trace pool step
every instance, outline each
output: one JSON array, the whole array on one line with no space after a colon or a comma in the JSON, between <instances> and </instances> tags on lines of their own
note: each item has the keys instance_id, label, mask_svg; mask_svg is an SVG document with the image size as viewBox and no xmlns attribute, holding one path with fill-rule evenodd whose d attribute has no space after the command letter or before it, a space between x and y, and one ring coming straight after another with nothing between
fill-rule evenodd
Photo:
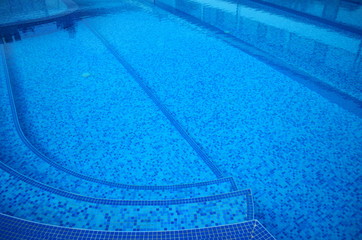
<instances>
[{"instance_id":1,"label":"pool step","mask_svg":"<svg viewBox=\"0 0 362 240\"><path fill-rule=\"evenodd\" d=\"M271 240L275 239L264 227L259 221L255 220L248 221L236 224L208 228L194 229L190 230L168 231L132 232L120 232L98 231L78 229L62 228L50 225L46 225L17 218L2 214L0 214L0 224L2 227L0 230L0 236L3 236L5 240L26 239L37 239L41 236L46 239L56 239L60 240L71 239L82 239L86 238L95 240L116 239L167 239L190 240L203 239L228 240L232 239L245 240L254 239ZM17 228L16 232L12 231Z\"/></svg>"},{"instance_id":2,"label":"pool step","mask_svg":"<svg viewBox=\"0 0 362 240\"><path fill-rule=\"evenodd\" d=\"M34 154L22 143L13 130L5 127L6 123L1 114L0 121L5 123L0 130L0 146L2 150L0 153L0 162L26 176L44 184L58 188L62 190L82 195L98 198L125 199L148 200L174 199L193 198L224 193L237 190L233 178L224 178L211 181L198 183L163 186L136 186L121 184L115 184L111 186L101 183L92 182L69 174L54 167L45 162ZM6 107L6 104L1 104L1 108Z\"/></svg>"},{"instance_id":3,"label":"pool step","mask_svg":"<svg viewBox=\"0 0 362 240\"><path fill-rule=\"evenodd\" d=\"M188 199L170 200L138 201L127 200L113 201L109 199L97 203L87 202L80 195L78 200L52 193L51 190L46 191L23 181L11 175L7 172L1 171L0 178L1 200L0 212L23 219L43 223L66 227L82 228L86 229L99 230L134 231L159 231L189 229L209 227L237 223L253 219L253 204L250 190L237 191L213 196Z\"/></svg>"}]
</instances>

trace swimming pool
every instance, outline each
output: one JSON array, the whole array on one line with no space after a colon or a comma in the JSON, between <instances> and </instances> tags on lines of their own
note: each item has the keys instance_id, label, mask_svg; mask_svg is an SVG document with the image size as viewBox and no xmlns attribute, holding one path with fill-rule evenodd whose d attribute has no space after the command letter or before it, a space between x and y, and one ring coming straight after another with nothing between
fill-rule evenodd
<instances>
[{"instance_id":1,"label":"swimming pool","mask_svg":"<svg viewBox=\"0 0 362 240\"><path fill-rule=\"evenodd\" d=\"M75 0L76 4L66 1L68 8L46 16L34 15L31 20L2 26L0 101L1 105L1 216L3 239L21 239L32 235L41 239L54 238L116 237L130 239L144 238L189 239L281 239L355 239L361 238L360 212L362 137L361 33L359 27L289 11L256 1L118 1Z\"/></svg>"}]
</instances>

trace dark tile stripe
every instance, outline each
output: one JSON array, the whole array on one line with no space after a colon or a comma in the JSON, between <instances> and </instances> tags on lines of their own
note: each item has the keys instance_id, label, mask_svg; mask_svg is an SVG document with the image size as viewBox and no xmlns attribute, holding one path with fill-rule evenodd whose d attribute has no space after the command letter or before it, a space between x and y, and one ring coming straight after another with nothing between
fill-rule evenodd
<instances>
[{"instance_id":1,"label":"dark tile stripe","mask_svg":"<svg viewBox=\"0 0 362 240\"><path fill-rule=\"evenodd\" d=\"M89 181L110 186L129 189L150 190L158 190L175 189L188 188L208 185L226 182L230 182L234 190L238 189L237 188L234 181L231 177L221 178L214 180L203 182L187 184L180 184L164 186L149 186L131 185L111 182L90 177L76 172L66 168L50 159L39 151L37 148L35 148L25 136L20 126L12 89L11 80L12 76L12 72L7 63L9 56L9 45L3 43L4 48L5 49L1 48L1 53L4 63L7 87L13 119L14 124L18 134L23 143L36 155L44 161L56 168L67 173L79 178Z\"/></svg>"},{"instance_id":2,"label":"dark tile stripe","mask_svg":"<svg viewBox=\"0 0 362 240\"><path fill-rule=\"evenodd\" d=\"M193 149L203 161L211 170L215 174L217 178L222 178L223 176L220 170L216 166L209 158L206 153L202 150L191 136L185 131L181 125L173 116L173 115L167 108L159 99L152 89L148 86L140 75L109 42L95 29L89 24L85 21L82 22L93 32L109 51L123 66L139 85L144 91L148 96L162 112L170 122Z\"/></svg>"},{"instance_id":3,"label":"dark tile stripe","mask_svg":"<svg viewBox=\"0 0 362 240\"><path fill-rule=\"evenodd\" d=\"M245 195L247 202L247 220L252 219L253 213L253 206L249 206L249 204L253 204L252 200L251 191L250 189L215 195L204 197L185 199L159 200L127 200L107 199L95 198L76 194L58 189L45 184L39 182L21 174L8 166L2 162L0 162L0 168L8 173L13 177L15 177L22 181L45 191L62 196L68 198L76 200L98 204L113 205L133 205L148 206L169 205L173 205L182 204L203 202L208 201L213 201L228 198L241 196Z\"/></svg>"}]
</instances>

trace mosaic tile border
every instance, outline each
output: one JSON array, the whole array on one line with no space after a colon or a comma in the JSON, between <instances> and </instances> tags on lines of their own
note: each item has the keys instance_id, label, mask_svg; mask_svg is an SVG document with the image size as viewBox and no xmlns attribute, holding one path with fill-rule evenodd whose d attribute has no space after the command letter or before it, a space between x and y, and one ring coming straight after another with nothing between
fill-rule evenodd
<instances>
[{"instance_id":1,"label":"mosaic tile border","mask_svg":"<svg viewBox=\"0 0 362 240\"><path fill-rule=\"evenodd\" d=\"M202 149L198 145L192 137L190 137L188 133L183 128L179 122L175 119L173 114L167 108L159 99L152 89L147 85L140 75L121 55L97 30L92 27L83 19L83 22L91 31L104 45L109 51L122 65L127 71L134 79L148 96L155 104L170 122L177 130L181 135L189 144L206 165L207 165L216 176L218 178L222 178L223 176L221 172Z\"/></svg>"},{"instance_id":2,"label":"mosaic tile border","mask_svg":"<svg viewBox=\"0 0 362 240\"><path fill-rule=\"evenodd\" d=\"M60 0L66 5L68 9L61 13L46 17L33 19L15 22L4 24L0 25L0 28L5 27L20 25L27 24L35 22L40 22L47 21L59 18L70 14L76 12L79 8L77 4L71 0Z\"/></svg>"},{"instance_id":3,"label":"mosaic tile border","mask_svg":"<svg viewBox=\"0 0 362 240\"><path fill-rule=\"evenodd\" d=\"M23 143L35 154L43 160L52 166L57 168L67 173L82 179L110 186L129 189L155 190L174 189L188 188L192 187L203 186L223 182L230 182L234 190L238 190L234 181L231 177L223 178L220 172L219 179L203 182L186 184L182 184L163 186L151 186L129 185L120 183L116 183L98 179L87 176L76 172L66 168L56 163L44 155L35 148L28 140L23 133L22 129L21 129L14 100L13 92L11 84L11 78L9 70L7 65L6 52L6 44L3 42L3 46L0 50L5 64L5 70L6 80L12 113L13 117L13 121L18 134ZM217 168L212 165L215 169Z\"/></svg>"},{"instance_id":4,"label":"mosaic tile border","mask_svg":"<svg viewBox=\"0 0 362 240\"><path fill-rule=\"evenodd\" d=\"M267 240L275 239L264 227L258 220L253 220L240 223L207 228L171 231L130 232L104 231L77 229L68 228L38 223L13 217L0 213L0 224L2 227L0 231L0 239L8 240L15 239L104 239L152 239L156 240L167 239L183 239L187 240L200 239L237 239L242 240L246 239Z\"/></svg>"},{"instance_id":5,"label":"mosaic tile border","mask_svg":"<svg viewBox=\"0 0 362 240\"><path fill-rule=\"evenodd\" d=\"M65 197L86 202L109 205L131 205L148 206L171 205L184 204L218 200L227 198L240 196L245 195L247 204L247 220L254 219L254 206L253 201L252 194L250 189L241 190L228 193L221 194L204 197L185 199L159 200L125 200L109 199L95 198L77 194L61 190L39 182L32 179L23 175L1 162L0 163L0 169L1 169L7 172L12 176L17 178L25 182L43 190L52 193Z\"/></svg>"}]
</instances>

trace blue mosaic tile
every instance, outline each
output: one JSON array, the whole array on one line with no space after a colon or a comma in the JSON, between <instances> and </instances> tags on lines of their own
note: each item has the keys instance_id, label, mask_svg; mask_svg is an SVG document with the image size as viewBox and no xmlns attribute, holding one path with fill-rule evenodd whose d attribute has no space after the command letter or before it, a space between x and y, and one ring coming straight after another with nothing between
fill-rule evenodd
<instances>
[{"instance_id":1,"label":"blue mosaic tile","mask_svg":"<svg viewBox=\"0 0 362 240\"><path fill-rule=\"evenodd\" d=\"M5 215L0 214L0 223L3 227L0 231L0 239L12 240L19 239L60 239L128 239L177 239L182 240L205 239L232 240L230 239L246 240L250 239L261 240L271 240L275 238L256 220L230 225L208 228L188 230L178 231L154 232L126 232L96 231L82 230L78 229L60 228L55 226L45 225L19 219Z\"/></svg>"},{"instance_id":2,"label":"blue mosaic tile","mask_svg":"<svg viewBox=\"0 0 362 240\"><path fill-rule=\"evenodd\" d=\"M89 199L79 195L75 198L70 194L62 196L54 189L43 189L39 186L34 185L24 179L20 180L10 175L6 172L2 171L0 177L1 194L0 199L2 203L0 207L0 212L20 218L42 223L75 228L82 228L96 230L141 231L158 231L200 228L216 226L241 222L253 219L253 202L250 190L238 191L225 194L191 199L169 200L140 201L128 200L119 201L108 199L101 200L94 202L88 202Z\"/></svg>"},{"instance_id":3,"label":"blue mosaic tile","mask_svg":"<svg viewBox=\"0 0 362 240\"><path fill-rule=\"evenodd\" d=\"M124 199L136 199L141 200L190 198L206 196L224 193L236 190L235 184L231 178L226 178L205 182L198 183L166 186L135 186L123 184L111 184L107 185L107 182L101 181L98 184L86 181L88 177L80 178L67 174L67 171L61 171L45 162L40 158L31 152L23 143L17 135L15 127L12 121L11 110L9 104L4 82L0 83L1 96L1 107L3 114L1 118L2 125L0 138L0 142L2 151L0 153L1 161L18 172L35 180L60 189L65 191L97 198Z\"/></svg>"},{"instance_id":4,"label":"blue mosaic tile","mask_svg":"<svg viewBox=\"0 0 362 240\"><path fill-rule=\"evenodd\" d=\"M292 14L262 5L253 3L252 1L240 3L236 2L228 3L228 9L225 9L221 6L208 3L185 0L179 1L176 6L172 0L164 0L160 1L155 1L155 5L165 7L172 12L172 8L198 19L205 23L215 27L226 33L231 35L258 49L265 51L273 57L278 58L287 63L317 78L324 83L361 101L362 97L360 89L361 85L361 81L356 81L362 73L359 41L360 37L360 33L352 31L348 28L326 24ZM195 8L200 10L195 14ZM252 0L255 2L261 2L258 0Z\"/></svg>"},{"instance_id":5,"label":"blue mosaic tile","mask_svg":"<svg viewBox=\"0 0 362 240\"><path fill-rule=\"evenodd\" d=\"M359 82L361 57L353 51L360 47L355 34L347 34L343 46L334 46L319 39L311 39L295 32L286 31L281 27L264 24L249 17L238 15L236 20L227 12L222 11L216 6L203 7L198 2L180 2L174 5L196 17L201 13L208 24L214 24L224 32L216 32L199 22L188 22L180 14L176 17L161 10L135 3L132 11L119 10L105 17L87 19L87 24L94 30L92 34L81 22L69 37L94 40L94 32L102 41L102 54L115 56L118 63L124 66L124 75L131 75L142 90L150 102L156 105L177 130L185 133L207 157L201 162L206 167L215 166L222 176L234 176L240 186L252 187L255 191L256 215L279 239L359 239L362 234L357 223L361 222L359 200L355 195L361 192L360 160L361 156L361 119L342 108L340 103L330 97L323 98L320 94L289 75L257 57L250 57L235 47L228 45L223 39L233 34L255 48L267 51L321 80L344 97L361 99ZM112 212L102 212L102 216L96 214L97 206L92 206L86 216L92 219L87 228L112 229ZM121 212L130 219L125 228L138 231L140 226L148 230L153 229L147 221L135 223L132 213L143 214L151 209L149 205L141 208L131 207ZM56 203L57 208L48 212L56 215L61 207L67 210L58 215L67 215L74 218L77 214L76 208L82 208L84 203L72 205L70 197ZM248 237L267 239L269 235L255 224L244 224ZM124 232L111 235L126 239L145 238L154 234L147 232ZM232 228L217 228L222 235L215 239L241 239L240 235L234 234ZM182 232L185 239L200 238L212 239L214 235L205 235L201 232ZM237 14L255 13L252 5L234 4ZM7 201L25 201L27 191L22 183L17 195L20 199L10 197ZM330 36L334 29L316 24L314 28L323 36ZM175 238L174 232L155 232L157 238ZM11 72L18 68L16 55L9 54L13 59ZM17 231L6 232L6 240L21 234ZM93 76L90 72L83 71L79 74L88 81ZM55 236L38 231L34 238ZM32 196L43 196L48 193L38 189L30 189L38 192ZM25 204L20 204L19 215L26 213ZM194 205L188 210L203 215ZM76 231L67 229L67 236L73 237ZM206 223L193 221L190 225L195 227ZM266 11L267 15L285 16L279 13ZM106 236L106 232L95 232L98 238ZM102 181L95 173L89 180ZM57 224L71 226L70 222L64 220ZM9 203L6 212L10 215L13 205ZM167 208L167 216L172 217L173 209ZM75 171L64 168L65 172L77 175ZM15 84L17 93L23 94L22 89ZM91 170L83 168L84 178ZM39 221L42 215L48 215L42 211L35 221ZM62 40L68 41L67 33L63 33ZM233 214L226 214L228 220L233 220ZM299 23L311 23L298 18ZM105 183L115 180L112 175ZM48 41L57 40L49 35ZM44 67L41 63L33 69ZM52 201L45 207L51 209ZM333 37L333 44L340 42ZM179 184L185 183L180 176ZM352 57L356 64L351 64ZM62 235L58 228L57 235Z\"/></svg>"},{"instance_id":6,"label":"blue mosaic tile","mask_svg":"<svg viewBox=\"0 0 362 240\"><path fill-rule=\"evenodd\" d=\"M362 144L361 119L323 96L281 72L227 44L207 29L179 18L150 8L149 12L141 11L124 14L115 14L106 18L89 19L88 23L99 32L138 73L145 81L147 85L168 108L195 141L200 144L224 175L231 175L238 180L238 185L252 188L255 192L257 216L278 238L285 239L311 238L328 239L358 238L360 234L356 213L360 211L355 194L361 191L360 184L360 164ZM255 23L255 34L266 36L260 28ZM308 44L308 40L296 39L301 43ZM303 204L308 204L308 210L303 208ZM312 47L304 51L315 51ZM131 31L132 27L140 30ZM325 187L321 189L321 181ZM303 231L306 228L314 230Z\"/></svg>"},{"instance_id":7,"label":"blue mosaic tile","mask_svg":"<svg viewBox=\"0 0 362 240\"><path fill-rule=\"evenodd\" d=\"M199 156L199 152L182 136L162 113L154 102L150 100L138 85L114 58L93 34L83 26L85 32L79 35L72 41L68 41L68 34L61 32L45 35L40 38L29 38L20 42L12 43L8 52L9 69L12 74L15 101L21 126L27 139L43 154L58 164L85 175L96 178L101 175L104 180L111 181L118 179L125 183L133 185L168 185L207 181L215 178L213 173ZM51 50L59 49L57 57L59 65L46 61L40 55ZM64 38L63 45L54 46L54 39ZM47 78L53 81L41 81L49 72L49 67L55 70ZM20 62L16 60L19 55L33 56L27 59L23 57ZM80 59L76 60L71 53L79 52ZM107 65L109 68L97 68L97 65ZM81 76L90 72L94 75L87 77ZM33 105L32 110L27 109L28 104ZM83 42L85 46L78 46L79 41ZM76 64L71 67L67 66L72 62ZM84 95L84 91L93 93ZM66 73L68 79L63 79ZM79 169L79 163L84 167ZM36 58L35 53L41 54ZM38 44L41 38L42 45ZM105 166L101 161L106 161ZM41 71L40 66L45 67Z\"/></svg>"},{"instance_id":8,"label":"blue mosaic tile","mask_svg":"<svg viewBox=\"0 0 362 240\"><path fill-rule=\"evenodd\" d=\"M25 182L45 191L59 195L65 197L72 199L93 203L97 203L111 205L150 205L161 204L159 205L175 204L185 202L189 203L195 201L195 199L214 199L215 197L220 195L213 195L205 197L193 198L189 198L185 197L180 199L163 200L160 198L156 200L140 200L130 199L126 200L120 199L101 198L97 198L76 194L59 189L36 181L17 172L1 162L0 163L0 168L4 171L20 180ZM250 199L250 207L252 207L252 203ZM250 208L250 212L253 212L252 208ZM226 196L225 194L221 194L224 196ZM231 193L226 193L227 194Z\"/></svg>"}]
</instances>

